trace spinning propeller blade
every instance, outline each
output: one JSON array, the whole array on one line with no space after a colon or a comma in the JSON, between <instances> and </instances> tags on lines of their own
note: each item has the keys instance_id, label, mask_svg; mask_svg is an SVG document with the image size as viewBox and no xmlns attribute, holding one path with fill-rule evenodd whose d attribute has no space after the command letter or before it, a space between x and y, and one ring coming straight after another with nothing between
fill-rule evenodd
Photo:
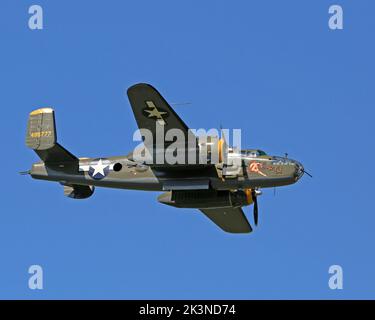
<instances>
[{"instance_id":1,"label":"spinning propeller blade","mask_svg":"<svg viewBox=\"0 0 375 320\"><path fill-rule=\"evenodd\" d=\"M257 227L258 223L258 206L256 192L253 188L253 190L251 192L252 199L254 204L253 212L254 218L254 222Z\"/></svg>"}]
</instances>

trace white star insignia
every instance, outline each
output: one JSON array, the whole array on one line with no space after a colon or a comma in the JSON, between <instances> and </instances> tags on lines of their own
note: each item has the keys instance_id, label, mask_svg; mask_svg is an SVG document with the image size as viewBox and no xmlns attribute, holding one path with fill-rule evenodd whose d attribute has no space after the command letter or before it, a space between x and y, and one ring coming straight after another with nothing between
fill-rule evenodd
<instances>
[{"instance_id":1,"label":"white star insignia","mask_svg":"<svg viewBox=\"0 0 375 320\"><path fill-rule=\"evenodd\" d=\"M92 167L94 170L93 174L91 175L94 176L99 173L100 174L103 176L105 176L104 169L109 165L104 165L101 158L100 160L99 158L99 160L96 165L93 165Z\"/></svg>"}]
</instances>

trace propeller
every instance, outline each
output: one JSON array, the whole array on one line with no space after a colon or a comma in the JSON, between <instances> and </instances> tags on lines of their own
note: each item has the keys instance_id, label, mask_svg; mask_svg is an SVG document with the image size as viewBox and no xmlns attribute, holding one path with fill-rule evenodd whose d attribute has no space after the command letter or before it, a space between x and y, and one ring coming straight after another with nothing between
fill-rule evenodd
<instances>
[{"instance_id":1,"label":"propeller","mask_svg":"<svg viewBox=\"0 0 375 320\"><path fill-rule=\"evenodd\" d=\"M257 190L253 189L251 191L251 196L254 204L253 208L254 222L257 227L258 223L258 207L256 191Z\"/></svg>"},{"instance_id":2,"label":"propeller","mask_svg":"<svg viewBox=\"0 0 375 320\"><path fill-rule=\"evenodd\" d=\"M312 178L312 175L305 170L303 168L303 173L307 174L308 176Z\"/></svg>"}]
</instances>

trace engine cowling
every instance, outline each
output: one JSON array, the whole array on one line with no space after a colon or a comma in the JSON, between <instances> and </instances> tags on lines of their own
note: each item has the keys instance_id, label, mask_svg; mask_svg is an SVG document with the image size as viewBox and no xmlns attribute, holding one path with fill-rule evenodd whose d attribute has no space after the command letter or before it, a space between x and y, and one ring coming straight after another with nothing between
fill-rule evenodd
<instances>
[{"instance_id":1,"label":"engine cowling","mask_svg":"<svg viewBox=\"0 0 375 320\"><path fill-rule=\"evenodd\" d=\"M182 208L196 208L200 209L230 207L240 207L249 205L253 202L250 188L245 190L229 191L225 190L221 191L215 190L191 190L187 191L177 190L166 192L158 197L159 202L172 206Z\"/></svg>"},{"instance_id":2,"label":"engine cowling","mask_svg":"<svg viewBox=\"0 0 375 320\"><path fill-rule=\"evenodd\" d=\"M216 164L226 162L227 155L228 149L227 145L224 139L217 136L208 136L204 137L199 137L199 159L203 164L207 158L207 163Z\"/></svg>"}]
</instances>

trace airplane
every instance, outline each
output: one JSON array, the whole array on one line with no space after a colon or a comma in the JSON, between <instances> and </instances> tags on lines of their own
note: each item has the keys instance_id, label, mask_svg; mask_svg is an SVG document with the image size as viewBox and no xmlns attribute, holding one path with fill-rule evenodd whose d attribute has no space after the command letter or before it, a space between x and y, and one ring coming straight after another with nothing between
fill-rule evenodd
<instances>
[{"instance_id":1,"label":"airplane","mask_svg":"<svg viewBox=\"0 0 375 320\"><path fill-rule=\"evenodd\" d=\"M149 84L141 83L129 87L127 93L140 133L148 131L152 137L148 140L143 136L138 153L134 150L125 156L93 158L77 157L60 145L57 141L54 110L48 107L35 110L29 114L26 137L26 145L35 151L41 161L34 163L29 171L23 172L36 179L59 182L63 187L65 196L75 199L86 199L94 193L95 187L101 187L153 191L165 191L157 198L160 203L179 208L191 208L198 209L221 229L229 233L248 233L253 230L244 213L243 207L253 204L254 224L258 225L258 206L257 197L262 193L261 188L279 187L296 183L306 172L301 163L288 157L272 156L259 149L251 149L239 150L228 145L224 137L206 135L205 140L199 139L194 133L181 119L159 92ZM176 155L176 150L182 154L183 161L178 162L154 161L158 158ZM182 134L186 141L176 142L176 138L166 140L166 133L175 131ZM156 138L162 129L162 139ZM169 151L174 144L175 148L173 152Z\"/></svg>"}]
</instances>

